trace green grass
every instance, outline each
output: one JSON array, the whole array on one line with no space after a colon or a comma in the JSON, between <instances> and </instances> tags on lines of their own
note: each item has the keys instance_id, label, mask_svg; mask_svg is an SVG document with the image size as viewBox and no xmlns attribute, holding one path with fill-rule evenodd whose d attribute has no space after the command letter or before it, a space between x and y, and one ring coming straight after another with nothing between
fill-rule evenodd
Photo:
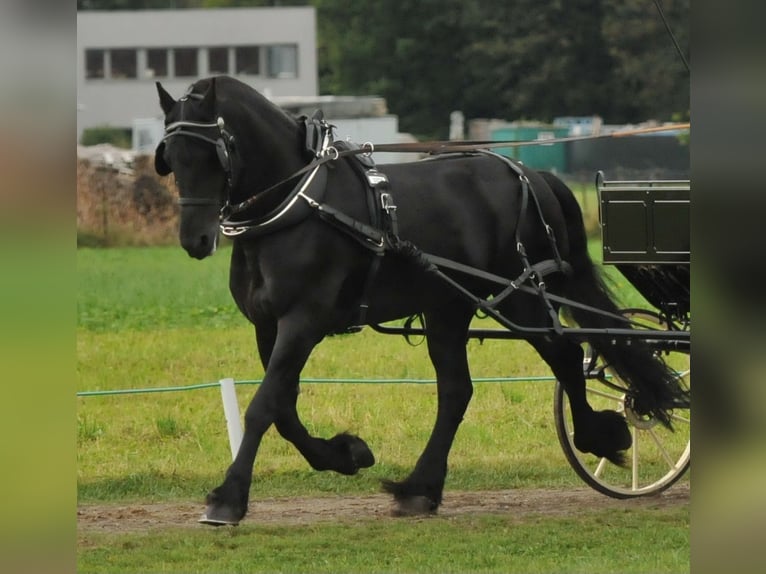
<instances>
[{"instance_id":1,"label":"green grass","mask_svg":"<svg viewBox=\"0 0 766 574\"><path fill-rule=\"evenodd\" d=\"M82 248L77 250L78 290L77 308L78 327L94 332L119 332L129 330L145 331L155 329L163 330L178 327L196 327L203 324L209 328L241 325L246 323L229 294L228 285L229 250L225 249L202 263L192 259L178 246L167 247L98 249Z\"/></svg>"},{"instance_id":2,"label":"green grass","mask_svg":"<svg viewBox=\"0 0 766 574\"><path fill-rule=\"evenodd\" d=\"M254 519L235 529L171 529L141 533L80 533L78 543L78 572L268 572L275 571L358 572L460 571L465 572L679 572L688 571L688 508L657 510L633 509L609 513L585 508L574 518L537 516L515 520L514 515L445 517L423 520L378 519L356 523L324 523L311 526L262 526ZM259 379L264 375L256 355L253 329L237 312L228 292L228 249L203 262L190 260L180 248L78 249L77 388L87 391L185 386L232 377L239 381ZM77 496L81 503L202 501L207 491L220 482L231 457L218 388L188 391L77 398ZM272 429L264 437L255 467L252 498L378 493L381 478L403 478L411 470L430 433L436 409L434 384L304 384L298 401L299 413L311 432L325 437L347 430L363 436L377 457L376 465L352 477L312 471L302 457ZM479 383L452 448L446 491L583 486L565 460L552 423L552 382ZM302 375L307 378L434 378L425 345L411 347L402 338L380 335L368 329L356 335L327 338L315 349ZM546 366L524 341L469 341L473 377L550 375ZM238 384L237 395L242 411L257 387ZM617 275L618 285L627 306L641 303Z\"/></svg>"},{"instance_id":3,"label":"green grass","mask_svg":"<svg viewBox=\"0 0 766 574\"><path fill-rule=\"evenodd\" d=\"M233 529L191 531L187 529L125 535L101 534L81 535L77 571L82 573L163 572L307 572L325 573L364 572L503 572L507 573L578 572L593 574L604 572L637 573L687 572L689 568L688 543L689 508L594 511L584 510L575 517L555 517L533 516L519 521L510 513L502 515L478 515L408 520L379 519L364 521L361 525L329 522L294 526L264 526L249 524Z\"/></svg>"}]
</instances>

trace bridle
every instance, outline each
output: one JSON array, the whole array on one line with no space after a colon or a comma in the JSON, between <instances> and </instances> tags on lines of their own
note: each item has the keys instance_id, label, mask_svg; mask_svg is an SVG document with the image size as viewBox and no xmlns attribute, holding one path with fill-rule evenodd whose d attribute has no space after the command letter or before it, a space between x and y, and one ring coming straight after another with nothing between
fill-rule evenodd
<instances>
[{"instance_id":1,"label":"bridle","mask_svg":"<svg viewBox=\"0 0 766 574\"><path fill-rule=\"evenodd\" d=\"M222 212L229 204L229 198L234 184L233 180L234 170L232 164L232 150L234 143L234 137L226 130L224 120L220 115L215 123L207 123L182 120L171 123L165 127L165 134L161 141L162 144L173 137L182 136L201 140L214 146L220 164L226 176L226 196ZM179 197L178 202L181 206L219 205L220 201L213 198L191 198ZM215 139L186 128L205 129L218 129L218 135Z\"/></svg>"}]
</instances>

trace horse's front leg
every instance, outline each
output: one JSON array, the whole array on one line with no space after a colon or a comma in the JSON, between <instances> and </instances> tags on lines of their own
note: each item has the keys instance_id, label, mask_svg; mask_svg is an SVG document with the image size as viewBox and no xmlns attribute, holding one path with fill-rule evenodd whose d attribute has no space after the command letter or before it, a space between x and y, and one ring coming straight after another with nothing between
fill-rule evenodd
<instances>
[{"instance_id":1,"label":"horse's front leg","mask_svg":"<svg viewBox=\"0 0 766 574\"><path fill-rule=\"evenodd\" d=\"M290 400L286 402L275 420L275 425L281 436L293 444L312 467L316 470L333 470L342 474L351 475L356 474L360 468L367 468L374 464L375 458L368 446L361 438L347 433L341 433L330 439L312 437L299 418L297 410L297 402L299 390L298 379L290 389ZM256 335L258 349L264 368L267 369L276 339L276 323L264 318L259 320Z\"/></svg>"},{"instance_id":2,"label":"horse's front leg","mask_svg":"<svg viewBox=\"0 0 766 574\"><path fill-rule=\"evenodd\" d=\"M345 475L352 475L357 473L360 469L372 466L375 461L374 455L364 440L357 436L347 433L340 433L329 439L311 436L299 418L296 406L298 390L296 385L291 403L292 408L287 408L281 411L275 422L279 434L294 445L315 471L332 470Z\"/></svg>"},{"instance_id":3,"label":"horse's front leg","mask_svg":"<svg viewBox=\"0 0 766 574\"><path fill-rule=\"evenodd\" d=\"M263 436L272 424L295 408L295 395L300 374L312 350L321 338L305 328L305 322L287 319L279 320L273 345L267 343L259 337L259 350L266 353L266 368L263 380L246 410L244 434L236 457L228 469L223 483L208 494L206 512L200 522L215 525L236 524L246 515L255 457ZM261 348L265 344L269 349Z\"/></svg>"}]
</instances>

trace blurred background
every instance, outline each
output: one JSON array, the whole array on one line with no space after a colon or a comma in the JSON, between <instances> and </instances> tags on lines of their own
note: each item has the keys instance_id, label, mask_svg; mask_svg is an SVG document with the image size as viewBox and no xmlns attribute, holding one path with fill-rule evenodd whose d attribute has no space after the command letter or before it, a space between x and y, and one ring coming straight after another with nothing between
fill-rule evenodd
<instances>
[{"instance_id":1,"label":"blurred background","mask_svg":"<svg viewBox=\"0 0 766 574\"><path fill-rule=\"evenodd\" d=\"M224 0L79 0L77 18L78 243L84 245L173 243L177 224L173 182L154 175L150 158L164 131L154 83L158 81L178 98L197 78L225 73L246 82L292 114L310 114L319 107L336 127L336 137L358 142L391 143L434 139L541 142L574 136L605 136L616 132L689 120L689 59L690 1L580 0L565 2L436 0L372 2L340 0L266 1ZM593 233L597 232L598 204L593 183L599 169L611 179L689 179L689 130L671 130L624 137L497 149L533 168L555 171L575 187ZM417 154L375 154L378 164L417 160Z\"/></svg>"}]
</instances>

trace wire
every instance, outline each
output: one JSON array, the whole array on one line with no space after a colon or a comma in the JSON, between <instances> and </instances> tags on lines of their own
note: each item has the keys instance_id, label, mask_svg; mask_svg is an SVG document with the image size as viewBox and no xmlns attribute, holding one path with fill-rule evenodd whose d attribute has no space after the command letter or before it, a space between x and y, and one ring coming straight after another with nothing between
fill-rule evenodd
<instances>
[{"instance_id":1,"label":"wire","mask_svg":"<svg viewBox=\"0 0 766 574\"><path fill-rule=\"evenodd\" d=\"M667 20L660 4L659 5L659 0L654 0L654 3L658 11L668 33L671 38L676 49L688 73L690 73L690 67L686 58L683 53L675 36Z\"/></svg>"},{"instance_id":2,"label":"wire","mask_svg":"<svg viewBox=\"0 0 766 574\"><path fill-rule=\"evenodd\" d=\"M220 387L220 382L213 382L193 385L170 387L163 387L136 389L123 389L96 391L77 391L76 396L81 397L132 394L187 391L209 388ZM301 378L301 383L387 384L392 383L427 384L433 384L437 381L430 379L352 379L330 378ZM494 382L498 383L515 382L556 381L555 377L549 376L530 376L526 377L500 377L478 378L472 379L474 383L483 383ZM235 381L235 385L245 385L260 384L262 380L244 380Z\"/></svg>"}]
</instances>

